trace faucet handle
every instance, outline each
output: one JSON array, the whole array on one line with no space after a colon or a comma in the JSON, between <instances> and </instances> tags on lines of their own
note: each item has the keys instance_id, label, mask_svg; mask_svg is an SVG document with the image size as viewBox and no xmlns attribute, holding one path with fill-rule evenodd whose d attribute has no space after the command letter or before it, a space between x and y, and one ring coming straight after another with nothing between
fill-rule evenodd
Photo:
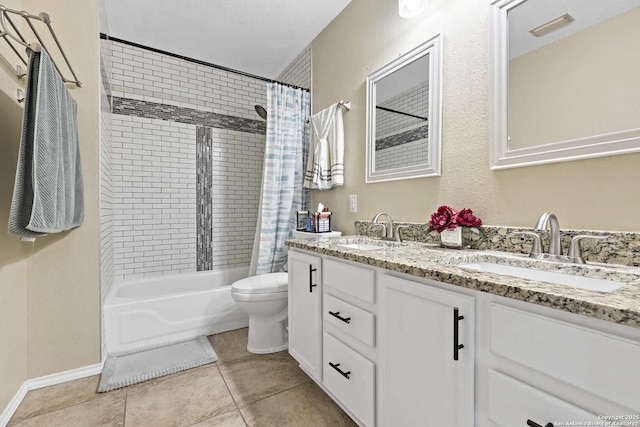
<instances>
[{"instance_id":1,"label":"faucet handle","mask_svg":"<svg viewBox=\"0 0 640 427\"><path fill-rule=\"evenodd\" d=\"M538 233L531 231L523 231L519 232L513 232L514 235L524 235L533 237L533 242L531 251L529 257L536 257L543 252L542 249L542 243L540 235Z\"/></svg>"},{"instance_id":2,"label":"faucet handle","mask_svg":"<svg viewBox=\"0 0 640 427\"><path fill-rule=\"evenodd\" d=\"M402 234L402 230L407 230L408 228L408 226L403 226L401 225L396 227L395 232L394 240L397 242L402 242L403 240Z\"/></svg>"},{"instance_id":3,"label":"faucet handle","mask_svg":"<svg viewBox=\"0 0 640 427\"><path fill-rule=\"evenodd\" d=\"M572 238L570 242L568 251L567 256L569 258L574 262L579 263L585 263L584 259L582 258L580 244L580 240L589 238L601 240L606 239L610 236L583 235L577 235Z\"/></svg>"}]
</instances>

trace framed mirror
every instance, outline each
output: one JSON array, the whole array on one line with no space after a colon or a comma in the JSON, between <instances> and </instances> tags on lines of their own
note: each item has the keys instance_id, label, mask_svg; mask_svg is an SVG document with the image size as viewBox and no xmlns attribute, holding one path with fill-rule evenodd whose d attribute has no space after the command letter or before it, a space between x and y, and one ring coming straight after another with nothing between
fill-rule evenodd
<instances>
[{"instance_id":1,"label":"framed mirror","mask_svg":"<svg viewBox=\"0 0 640 427\"><path fill-rule=\"evenodd\" d=\"M630 153L640 151L640 25L640 0L497 0L492 3L491 30L491 88L490 165L492 169L510 168Z\"/></svg>"},{"instance_id":2,"label":"framed mirror","mask_svg":"<svg viewBox=\"0 0 640 427\"><path fill-rule=\"evenodd\" d=\"M441 37L438 35L386 65L367 77L366 183L435 176L439 176L441 167L440 155L441 149L441 71L442 67L441 52Z\"/></svg>"}]
</instances>

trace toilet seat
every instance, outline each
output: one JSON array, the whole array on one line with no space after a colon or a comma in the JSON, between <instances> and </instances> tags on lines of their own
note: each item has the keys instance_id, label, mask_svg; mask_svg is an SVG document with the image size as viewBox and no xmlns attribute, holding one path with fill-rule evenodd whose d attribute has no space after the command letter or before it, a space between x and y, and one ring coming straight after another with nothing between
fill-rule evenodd
<instances>
[{"instance_id":1,"label":"toilet seat","mask_svg":"<svg viewBox=\"0 0 640 427\"><path fill-rule=\"evenodd\" d=\"M231 287L231 291L236 294L252 295L261 294L269 294L286 293L288 290L288 273L284 272L279 272L253 276L234 282Z\"/></svg>"}]
</instances>

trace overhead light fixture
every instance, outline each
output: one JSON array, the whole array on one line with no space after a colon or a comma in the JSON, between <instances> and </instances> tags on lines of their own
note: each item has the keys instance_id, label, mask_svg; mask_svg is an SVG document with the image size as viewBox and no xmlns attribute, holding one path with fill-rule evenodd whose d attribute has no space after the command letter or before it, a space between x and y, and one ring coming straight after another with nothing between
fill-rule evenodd
<instances>
[{"instance_id":1,"label":"overhead light fixture","mask_svg":"<svg viewBox=\"0 0 640 427\"><path fill-rule=\"evenodd\" d=\"M569 24L575 20L570 14L565 14L560 16L531 30L530 29L530 33L537 37L540 37L557 30Z\"/></svg>"},{"instance_id":2,"label":"overhead light fixture","mask_svg":"<svg viewBox=\"0 0 640 427\"><path fill-rule=\"evenodd\" d=\"M405 18L411 18L416 16L423 12L427 8L428 4L428 0L398 0L398 5L399 9L398 12L400 17Z\"/></svg>"}]
</instances>

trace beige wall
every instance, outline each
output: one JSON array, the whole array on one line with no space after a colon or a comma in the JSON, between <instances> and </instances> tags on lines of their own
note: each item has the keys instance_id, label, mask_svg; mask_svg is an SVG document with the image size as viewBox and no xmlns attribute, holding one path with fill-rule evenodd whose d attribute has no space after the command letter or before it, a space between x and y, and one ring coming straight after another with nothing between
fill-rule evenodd
<instances>
[{"instance_id":1,"label":"beige wall","mask_svg":"<svg viewBox=\"0 0 640 427\"><path fill-rule=\"evenodd\" d=\"M99 235L98 206L99 171L98 164L98 92L99 88L98 11L96 0L73 0L54 2L43 0L23 0L13 6L34 13L45 11L51 16L53 26L84 87L78 89L69 87L78 104L78 122L85 191L85 218L83 226L78 229L38 239L34 245L24 244L0 231L0 335L3 341L0 350L0 409L5 407L24 380L98 363L100 359L100 329L98 239ZM0 166L0 224L6 224L13 186L21 120L21 108L14 103L15 89L25 84L12 79L10 71L3 68L0 72L0 128L2 132ZM16 58L2 52L11 65Z\"/></svg>"},{"instance_id":2,"label":"beige wall","mask_svg":"<svg viewBox=\"0 0 640 427\"><path fill-rule=\"evenodd\" d=\"M640 57L637 53L640 36L640 6L626 13L511 60L509 64L509 118L510 148L515 149L638 128L640 124L640 80L637 75L640 68Z\"/></svg>"},{"instance_id":3,"label":"beige wall","mask_svg":"<svg viewBox=\"0 0 640 427\"><path fill-rule=\"evenodd\" d=\"M433 0L428 10L418 17L407 20L398 17L396 0L354 0L313 42L313 112L318 111L341 99L352 100L352 110L344 115L345 137L345 186L325 192L313 191L314 202L324 202L334 213L333 228L349 233L354 232L353 221L357 219L370 220L377 211L387 211L397 221L427 222L430 213L442 204L471 208L489 225L532 226L543 211L550 210L557 214L562 228L580 228L610 230L639 230L640 201L633 188L640 179L640 155L628 155L491 172L488 157L489 103L489 70L488 45L490 0ZM367 75L438 33L443 34L443 144L441 177L370 184L365 184L365 80ZM358 194L359 210L357 214L348 213L349 194Z\"/></svg>"},{"instance_id":4,"label":"beige wall","mask_svg":"<svg viewBox=\"0 0 640 427\"><path fill-rule=\"evenodd\" d=\"M27 247L6 233L14 181L19 144L22 107L16 100L15 90L22 85L15 76L12 63L7 59L14 59L9 54L14 55L3 41L0 47L0 226L6 228L0 230L0 413L10 400L23 382L27 379L27 357L26 334L27 326L26 285ZM19 0L2 2L6 7L19 10L21 5Z\"/></svg>"}]
</instances>

